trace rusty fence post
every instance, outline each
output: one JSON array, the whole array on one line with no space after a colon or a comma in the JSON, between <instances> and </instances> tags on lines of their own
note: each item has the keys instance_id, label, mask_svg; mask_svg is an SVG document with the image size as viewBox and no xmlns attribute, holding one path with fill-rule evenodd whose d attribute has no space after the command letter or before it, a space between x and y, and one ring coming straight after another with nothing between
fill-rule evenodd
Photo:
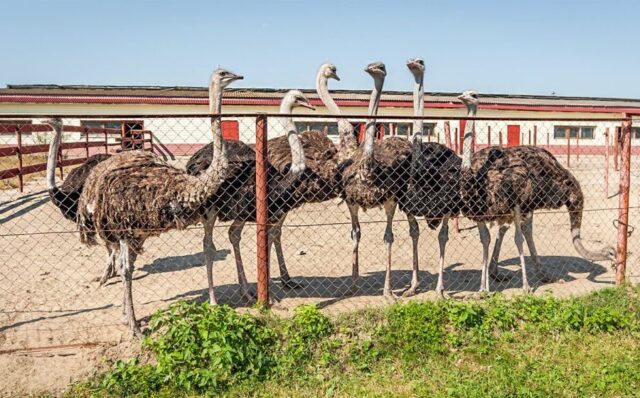
<instances>
[{"instance_id":1,"label":"rusty fence post","mask_svg":"<svg viewBox=\"0 0 640 398\"><path fill-rule=\"evenodd\" d=\"M576 158L578 162L580 159L580 140L581 130L582 129L578 128L576 140Z\"/></svg>"},{"instance_id":2,"label":"rusty fence post","mask_svg":"<svg viewBox=\"0 0 640 398\"><path fill-rule=\"evenodd\" d=\"M258 115L256 121L256 219L257 241L257 300L259 304L268 305L269 301L269 280L268 225L267 192L267 117L264 115Z\"/></svg>"},{"instance_id":3,"label":"rusty fence post","mask_svg":"<svg viewBox=\"0 0 640 398\"><path fill-rule=\"evenodd\" d=\"M616 127L616 134L611 141L613 142L613 163L616 167L616 171L620 171L620 149L619 145L620 133L620 127Z\"/></svg>"},{"instance_id":4,"label":"rusty fence post","mask_svg":"<svg viewBox=\"0 0 640 398\"><path fill-rule=\"evenodd\" d=\"M609 198L609 179L610 157L610 147L609 132L609 128L606 128L604 135L605 137L605 151L604 155L605 161L605 170L604 174L605 192L605 198Z\"/></svg>"},{"instance_id":5,"label":"rusty fence post","mask_svg":"<svg viewBox=\"0 0 640 398\"><path fill-rule=\"evenodd\" d=\"M622 154L620 180L619 193L620 191L619 200L618 234L616 264L616 284L619 285L625 283L627 254L628 227L629 205L630 183L631 155L631 115L625 115L625 119L622 124Z\"/></svg>"},{"instance_id":6,"label":"rusty fence post","mask_svg":"<svg viewBox=\"0 0 640 398\"><path fill-rule=\"evenodd\" d=\"M538 126L534 125L533 136L533 145L536 146L537 146L537 127Z\"/></svg>"},{"instance_id":7,"label":"rusty fence post","mask_svg":"<svg viewBox=\"0 0 640 398\"><path fill-rule=\"evenodd\" d=\"M89 158L89 135L88 128L86 127L84 128L85 138L85 157L88 158Z\"/></svg>"},{"instance_id":8,"label":"rusty fence post","mask_svg":"<svg viewBox=\"0 0 640 398\"><path fill-rule=\"evenodd\" d=\"M491 126L488 126L488 137L487 146L490 147L491 145Z\"/></svg>"},{"instance_id":9,"label":"rusty fence post","mask_svg":"<svg viewBox=\"0 0 640 398\"><path fill-rule=\"evenodd\" d=\"M106 128L103 132L104 136L104 144L105 154L107 154L109 153L108 144L108 134Z\"/></svg>"},{"instance_id":10,"label":"rusty fence post","mask_svg":"<svg viewBox=\"0 0 640 398\"><path fill-rule=\"evenodd\" d=\"M453 149L452 146L451 138L450 123L449 121L445 121L444 124L444 132L445 144L448 148Z\"/></svg>"},{"instance_id":11,"label":"rusty fence post","mask_svg":"<svg viewBox=\"0 0 640 398\"><path fill-rule=\"evenodd\" d=\"M22 146L22 142L21 125L18 125L16 131L17 152L18 162L18 173L19 185L19 189L22 194L23 191L23 162L22 153L23 151Z\"/></svg>"},{"instance_id":12,"label":"rusty fence post","mask_svg":"<svg viewBox=\"0 0 640 398\"><path fill-rule=\"evenodd\" d=\"M499 133L499 146L502 147L503 145L503 139L502 130L500 130Z\"/></svg>"}]
</instances>

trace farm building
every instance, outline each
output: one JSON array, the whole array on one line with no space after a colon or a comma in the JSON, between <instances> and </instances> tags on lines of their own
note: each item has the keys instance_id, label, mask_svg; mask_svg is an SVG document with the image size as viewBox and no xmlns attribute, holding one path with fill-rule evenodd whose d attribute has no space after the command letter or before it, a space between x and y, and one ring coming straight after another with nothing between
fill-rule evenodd
<instances>
[{"instance_id":1,"label":"farm building","mask_svg":"<svg viewBox=\"0 0 640 398\"><path fill-rule=\"evenodd\" d=\"M208 112L207 88L201 87L81 86L36 85L9 85L0 91L0 114L26 116L0 120L1 124L36 123L40 120L29 115L86 115L88 117L65 119L67 125L119 128L127 135L132 130L147 130L152 132L154 148L170 156L188 155L209 141L209 120L202 117L187 117L183 115L202 115ZM615 131L620 122L589 120L561 121L567 119L619 118L623 113L640 113L640 99L628 99L482 94L479 116L501 120L478 121L476 145L505 145L532 144L545 145L553 152L559 154L566 152L568 137L587 153L603 153L606 130ZM224 96L224 112L231 115L278 112L278 105L286 90L282 89L229 89ZM433 119L427 120L425 140L444 142L444 120L464 116L463 107L454 93L426 93L425 98L426 115ZM379 115L379 136L410 135L412 127L410 121L385 120L383 116L408 116L412 114L411 92L388 92L383 93ZM337 90L332 93L345 114L365 115L369 100L369 91ZM254 142L255 119L251 117L231 116L223 121L223 131L226 138ZM335 118L304 118L311 111L304 110L296 121L299 130L314 129L324 130L337 141L337 124ZM303 90L317 108L316 115L328 114L314 90ZM270 118L268 128L269 137L280 135L282 128L277 118ZM461 136L464 120L452 120L449 134ZM0 135L0 145L15 145L15 134ZM36 134L23 136L23 144L39 143L43 139ZM640 129L634 126L633 140L640 140ZM165 115L161 118L147 117L132 117L142 115ZM79 131L70 140L83 138ZM363 123L363 119L350 119L354 123ZM171 119L167 115L181 115Z\"/></svg>"}]
</instances>

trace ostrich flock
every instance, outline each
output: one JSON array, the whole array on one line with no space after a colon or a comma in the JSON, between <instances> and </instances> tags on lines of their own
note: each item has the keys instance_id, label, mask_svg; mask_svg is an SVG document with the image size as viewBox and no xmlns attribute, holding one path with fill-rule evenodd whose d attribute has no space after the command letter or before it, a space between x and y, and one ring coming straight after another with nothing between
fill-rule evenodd
<instances>
[{"instance_id":1,"label":"ostrich flock","mask_svg":"<svg viewBox=\"0 0 640 398\"><path fill-rule=\"evenodd\" d=\"M615 260L615 251L611 246L592 252L583 246L580 234L584 197L578 180L546 150L529 146L485 148L474 153L475 118L479 101L477 92L467 91L457 97L466 105L468 120L465 127L462 158L441 143L423 142L424 86L425 65L421 58L406 61L413 80L414 125L411 139L396 137L376 140L376 117L386 74L385 65L379 61L364 68L374 82L368 109L366 130L363 142L358 145L353 126L346 119L338 119L339 143L335 144L321 131L298 132L290 115L295 107L313 108L301 91L291 90L283 98L280 110L286 134L268 141L267 170L268 248L274 245L282 282L288 288L301 287L290 278L281 246L282 226L289 211L304 205L339 198L348 206L352 228L352 291L357 291L361 231L358 214L360 209L383 208L386 215L386 226L383 239L387 256L383 296L392 300L391 278L393 234L392 223L397 207L407 216L412 246L412 280L402 296L416 295L419 283L418 241L420 234L417 218L422 216L430 229L438 229L439 267L436 291L440 297L446 296L443 277L449 219L462 216L476 222L483 251L480 292L489 292L489 278L500 279L497 263L501 242L510 224L515 224L515 241L519 254L524 290L530 292L522 243L527 242L540 281L548 280L538 258L533 237L533 212L538 209L556 209L566 205L569 212L573 245L581 257L591 261ZM220 120L224 87L243 77L223 69L212 72L209 84L212 141L193 155L184 169L170 165L157 155L140 151L131 151L110 155L95 155L70 173L59 187L55 180L56 157L62 138L62 120L58 118L47 120L54 132L47 163L47 183L51 200L67 219L78 224L81 241L87 245L103 244L107 250L107 261L99 280L102 285L119 271L124 289L123 314L133 335L140 334L132 300L132 274L137 255L141 253L147 238L199 223L204 225L203 245L210 303L216 304L213 270L216 249L212 238L215 221L230 222L228 232L234 253L240 287L248 300L254 297L246 278L240 250L241 232L246 222L256 221L256 156L254 147L239 141L223 139ZM339 80L335 65L322 64L317 74L316 91L327 109L334 115L340 115L340 110L328 91L328 80ZM493 254L489 256L490 233L486 223L497 223L500 227Z\"/></svg>"}]
</instances>

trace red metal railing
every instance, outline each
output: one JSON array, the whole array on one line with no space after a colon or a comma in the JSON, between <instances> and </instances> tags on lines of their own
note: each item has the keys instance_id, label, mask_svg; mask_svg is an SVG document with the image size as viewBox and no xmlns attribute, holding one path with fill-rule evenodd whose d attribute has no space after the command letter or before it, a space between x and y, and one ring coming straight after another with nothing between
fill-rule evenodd
<instances>
[{"instance_id":1,"label":"red metal railing","mask_svg":"<svg viewBox=\"0 0 640 398\"><path fill-rule=\"evenodd\" d=\"M118 147L121 151L128 146L135 148L136 144L142 145L142 150L153 151L153 132L146 130L136 131L136 136L122 138L120 129L88 127L65 125L62 132L79 132L84 134L84 138L80 141L62 143L60 146L58 164L63 179L64 167L83 163L92 154L90 148L103 148L105 153L109 153L109 147ZM52 128L48 125L34 124L14 125L3 125L1 129L0 134L16 134L16 144L0 147L0 157L17 156L17 167L4 170L0 170L0 180L18 177L20 193L24 188L24 175L45 171L47 162L24 166L24 155L48 153L50 144L39 144L23 145L23 134L37 132L49 132ZM62 150L72 151L84 149L84 155L62 160ZM103 134L103 140L90 140L90 134ZM109 142L109 136L117 136L114 142Z\"/></svg>"}]
</instances>

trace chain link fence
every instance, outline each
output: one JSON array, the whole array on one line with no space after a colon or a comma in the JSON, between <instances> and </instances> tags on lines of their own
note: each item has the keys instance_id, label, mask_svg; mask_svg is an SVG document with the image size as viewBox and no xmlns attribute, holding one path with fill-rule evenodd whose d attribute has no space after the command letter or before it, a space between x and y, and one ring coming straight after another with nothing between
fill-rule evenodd
<instances>
[{"instance_id":1,"label":"chain link fence","mask_svg":"<svg viewBox=\"0 0 640 398\"><path fill-rule=\"evenodd\" d=\"M383 295L386 267L391 264L390 288L398 297L412 285L414 261L413 236L405 212L398 208L392 220L393 242L389 261L387 220L383 205L359 210L358 279L353 278L354 244L348 194L343 182L352 164L341 154L337 118L324 115L296 115L292 121L282 116L241 114L222 117L222 131L235 177L225 187L227 195L218 193L217 216L212 238L214 244L213 279L218 303L243 308L254 306L256 293L265 294L266 283L257 288L259 259L266 249L266 230L257 240L256 210L263 195L256 195L256 137L266 133L266 214L271 227L270 291L275 311L286 312L303 303L315 303L333 313L389 303ZM110 272L101 285L109 257L104 245L88 247L79 242L76 222L68 217L50 200L43 166L52 136L50 126L24 129L23 124L40 125L43 119L34 115L0 124L0 245L2 249L0 275L0 352L31 347L118 341L129 333L122 321L123 286L119 277ZM596 251L608 246L619 247L620 177L624 172L621 143L623 119L477 119L475 123L474 148L478 154L491 148L534 147L545 149L577 180L584 196L581 235L585 248ZM164 160L178 170L203 171L208 164L188 161L212 141L211 118L206 115L119 116L80 115L64 117L63 143L58 158L66 177L88 157L102 152L115 156L140 149ZM183 229L172 228L144 242L144 251L136 257L132 280L135 311L143 326L150 314L176 300L206 301L209 297L203 240L202 208ZM538 292L549 291L558 296L576 295L613 285L617 277L611 261L590 261L581 257L574 247L567 207L535 209L532 233L546 278L540 279L525 244L529 284ZM441 190L442 179L411 175L413 118L387 115L377 118L378 143L404 141L405 159L388 159L393 164L402 164L405 171L383 174L375 164L364 173L352 172L362 179L372 178L374 188L387 190L385 201L395 200L409 191L408 182L435 184L421 201L437 201L444 208L461 195L446 196ZM451 216L444 260L444 291L456 298L468 297L480 289L483 249L476 223L459 213ZM434 298L439 268L439 225L417 214L420 235L415 252L419 266L416 294L407 299ZM640 121L635 119L631 131L631 192L629 208L626 279L636 282L640 272L637 250L640 203L635 191L639 170ZM523 283L513 225L506 232L489 285L491 292L520 293ZM458 155L450 160L459 168L466 120L425 117L423 143L439 143ZM307 170L292 178L296 154L291 152L288 133L291 121L300 132ZM363 140L366 118L349 116L357 139ZM38 164L24 176L22 193L15 170ZM500 226L490 222L491 254ZM252 153L232 152L241 150L230 141L242 142ZM248 282L248 292L241 286L240 263ZM524 164L517 170L535 172L537 164ZM374 157L385 155L383 144L374 146ZM460 173L449 188L457 190L464 177ZM317 131L318 143L303 137L312 135L307 131ZM56 184L64 184L58 170ZM125 195L135 195L135 184ZM242 163L242 170L232 165Z\"/></svg>"}]
</instances>

